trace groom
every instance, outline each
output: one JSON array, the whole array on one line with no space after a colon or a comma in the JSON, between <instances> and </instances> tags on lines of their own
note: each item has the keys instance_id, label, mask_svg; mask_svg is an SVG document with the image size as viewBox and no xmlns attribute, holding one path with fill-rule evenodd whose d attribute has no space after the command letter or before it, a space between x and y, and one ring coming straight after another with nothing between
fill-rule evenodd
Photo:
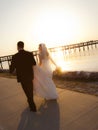
<instances>
[{"instance_id":1,"label":"groom","mask_svg":"<svg viewBox=\"0 0 98 130\"><path fill-rule=\"evenodd\" d=\"M27 98L28 103L31 111L36 112L36 108L33 97L33 81L34 77L33 66L36 65L36 62L32 53L24 50L24 42L20 41L17 43L17 47L18 53L16 53L16 54L12 56L12 59L10 69L10 73L13 73L16 69L17 81L21 83L22 87Z\"/></svg>"}]
</instances>

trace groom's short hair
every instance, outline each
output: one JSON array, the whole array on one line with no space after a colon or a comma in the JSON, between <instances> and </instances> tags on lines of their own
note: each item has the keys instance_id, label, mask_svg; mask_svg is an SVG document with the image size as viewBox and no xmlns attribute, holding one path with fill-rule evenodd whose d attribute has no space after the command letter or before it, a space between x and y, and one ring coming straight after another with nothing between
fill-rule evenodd
<instances>
[{"instance_id":1,"label":"groom's short hair","mask_svg":"<svg viewBox=\"0 0 98 130\"><path fill-rule=\"evenodd\" d=\"M20 48L24 48L24 42L23 41L19 41L17 44L18 47Z\"/></svg>"}]
</instances>

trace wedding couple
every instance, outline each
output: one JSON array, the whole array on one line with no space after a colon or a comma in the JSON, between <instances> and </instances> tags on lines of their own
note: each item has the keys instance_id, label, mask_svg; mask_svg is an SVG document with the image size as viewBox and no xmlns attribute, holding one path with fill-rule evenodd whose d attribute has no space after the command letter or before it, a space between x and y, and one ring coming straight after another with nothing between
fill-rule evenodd
<instances>
[{"instance_id":1,"label":"wedding couple","mask_svg":"<svg viewBox=\"0 0 98 130\"><path fill-rule=\"evenodd\" d=\"M34 102L34 94L35 94L44 98L47 100L53 99L57 99L58 97L58 95L56 91L56 87L52 79L52 73L53 71L51 67L52 64L49 62L51 62L56 66L55 62L54 62L50 56L48 51L45 45L46 44L39 44L39 55L38 53L39 59L39 63L37 64L34 58L33 53L29 52L24 50L24 42L20 41L17 43L17 47L18 53L12 56L12 59L10 69L10 73L14 73L12 72L16 71L17 79L18 82L20 82L23 89L27 98L28 103L29 105L30 111L36 112L37 111L36 106Z\"/></svg>"}]
</instances>

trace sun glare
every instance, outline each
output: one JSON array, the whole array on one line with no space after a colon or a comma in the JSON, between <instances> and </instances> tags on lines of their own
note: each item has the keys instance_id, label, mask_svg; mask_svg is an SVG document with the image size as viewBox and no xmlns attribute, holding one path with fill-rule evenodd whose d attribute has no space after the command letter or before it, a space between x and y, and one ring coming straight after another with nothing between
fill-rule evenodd
<instances>
[{"instance_id":1,"label":"sun glare","mask_svg":"<svg viewBox=\"0 0 98 130\"><path fill-rule=\"evenodd\" d=\"M65 71L66 71L70 70L70 66L69 68L70 64L70 63L66 61L63 53L62 50L61 51L59 47L56 51L56 53L53 53L52 56L58 67L60 67L62 72Z\"/></svg>"},{"instance_id":2,"label":"sun glare","mask_svg":"<svg viewBox=\"0 0 98 130\"><path fill-rule=\"evenodd\" d=\"M49 45L56 46L58 44L60 44L72 41L77 33L78 29L78 22L75 16L72 15L74 14L61 12L60 11L58 12L52 12L48 11L50 12L45 12L40 14L40 15L37 19L35 24L35 28L34 26L33 30L34 33L32 33L36 35L34 36L38 42L44 42Z\"/></svg>"}]
</instances>

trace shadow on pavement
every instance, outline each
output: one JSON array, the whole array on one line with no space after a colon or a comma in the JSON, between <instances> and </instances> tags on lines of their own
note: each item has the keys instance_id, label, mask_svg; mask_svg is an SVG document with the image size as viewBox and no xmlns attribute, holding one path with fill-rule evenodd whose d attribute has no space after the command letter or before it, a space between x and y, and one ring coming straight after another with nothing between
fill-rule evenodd
<instances>
[{"instance_id":1,"label":"shadow on pavement","mask_svg":"<svg viewBox=\"0 0 98 130\"><path fill-rule=\"evenodd\" d=\"M46 102L42 103L38 110L38 112L34 113L35 112L30 112L27 107L26 111L25 109L21 116L21 119L17 130L59 130L60 126L60 119L59 106L57 102L58 101L44 101Z\"/></svg>"}]
</instances>

